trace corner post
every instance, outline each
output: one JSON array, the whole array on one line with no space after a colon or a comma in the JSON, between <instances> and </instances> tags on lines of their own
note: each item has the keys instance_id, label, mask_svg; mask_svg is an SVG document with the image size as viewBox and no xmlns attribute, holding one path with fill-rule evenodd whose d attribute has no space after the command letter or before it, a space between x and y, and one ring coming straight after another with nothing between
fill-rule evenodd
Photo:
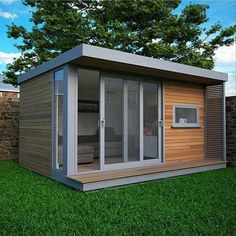
<instances>
[{"instance_id":1,"label":"corner post","mask_svg":"<svg viewBox=\"0 0 236 236\"><path fill-rule=\"evenodd\" d=\"M77 126L78 108L77 110L78 102L78 67L70 64L66 64L65 67L65 91L64 102L65 106L64 113L64 135L65 139L64 157L63 164L64 162L64 172L66 176L71 175L75 175L77 172Z\"/></svg>"}]
</instances>

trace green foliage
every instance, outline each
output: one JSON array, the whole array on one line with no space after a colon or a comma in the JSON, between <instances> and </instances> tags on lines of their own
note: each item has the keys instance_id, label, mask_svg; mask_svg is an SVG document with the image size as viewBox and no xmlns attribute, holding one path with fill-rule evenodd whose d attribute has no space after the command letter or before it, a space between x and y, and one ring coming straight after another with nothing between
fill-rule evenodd
<instances>
[{"instance_id":1,"label":"green foliage","mask_svg":"<svg viewBox=\"0 0 236 236\"><path fill-rule=\"evenodd\" d=\"M0 235L187 235L235 235L236 229L236 169L232 168L195 174L187 176L118 188L114 188L85 193L81 193L47 178L41 176L19 167L17 163L12 161L0 161Z\"/></svg>"},{"instance_id":2,"label":"green foliage","mask_svg":"<svg viewBox=\"0 0 236 236\"><path fill-rule=\"evenodd\" d=\"M13 24L8 27L8 37L16 39L20 38L24 41L16 46L22 54L20 58L15 60L12 64L8 64L5 74L5 82L8 83L16 84L16 76L20 73L25 72L46 61L47 61L79 44L84 43L115 49L138 54L196 66L209 69L213 69L214 63L213 57L215 51L219 46L230 45L234 41L233 37L236 27L232 26L225 29L218 23L207 29L203 27L208 20L206 13L209 6L200 4L191 4L185 7L179 15L172 13L181 4L181 0L173 0L169 1L159 0L134 0L130 1L124 0L82 0L60 1L23 0L24 4L34 7L35 11L33 12L31 20L33 24L32 30L28 30L23 27Z\"/></svg>"}]
</instances>

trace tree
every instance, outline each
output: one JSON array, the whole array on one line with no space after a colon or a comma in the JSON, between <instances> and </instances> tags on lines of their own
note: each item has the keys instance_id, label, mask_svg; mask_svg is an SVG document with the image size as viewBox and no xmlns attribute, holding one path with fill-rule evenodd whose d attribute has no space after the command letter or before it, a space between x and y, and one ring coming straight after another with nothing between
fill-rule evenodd
<instances>
[{"instance_id":1,"label":"tree","mask_svg":"<svg viewBox=\"0 0 236 236\"><path fill-rule=\"evenodd\" d=\"M12 24L8 28L8 37L16 39L23 38L23 43L15 45L21 53L21 57L13 61L13 63L7 65L7 69L4 73L6 78L5 83L16 84L16 76L20 73L25 72L44 62L49 60L81 43L85 43L142 55L153 57L200 67L210 69L214 68L214 51L221 46L225 45L230 46L234 40L233 36L236 31L236 25L224 29L218 22L209 28L204 28L204 23L208 22L207 13L208 6L200 4L191 4L185 7L179 15L173 12L180 4L181 0L103 0L82 0L60 1L24 0L23 3L34 8L31 19L33 26L31 30Z\"/></svg>"}]
</instances>

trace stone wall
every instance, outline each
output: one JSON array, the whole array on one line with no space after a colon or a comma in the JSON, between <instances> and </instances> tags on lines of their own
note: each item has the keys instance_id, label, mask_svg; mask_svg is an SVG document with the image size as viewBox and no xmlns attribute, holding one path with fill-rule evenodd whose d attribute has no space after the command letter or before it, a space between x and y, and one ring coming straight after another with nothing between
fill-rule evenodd
<instances>
[{"instance_id":1,"label":"stone wall","mask_svg":"<svg viewBox=\"0 0 236 236\"><path fill-rule=\"evenodd\" d=\"M231 166L235 166L236 168L236 96L232 97L227 97L226 100L226 144L227 142L226 148L228 165Z\"/></svg>"},{"instance_id":2,"label":"stone wall","mask_svg":"<svg viewBox=\"0 0 236 236\"><path fill-rule=\"evenodd\" d=\"M0 160L7 159L14 159L18 158L18 148L19 134L18 130L19 108L19 93L17 92L4 91L0 91Z\"/></svg>"}]
</instances>

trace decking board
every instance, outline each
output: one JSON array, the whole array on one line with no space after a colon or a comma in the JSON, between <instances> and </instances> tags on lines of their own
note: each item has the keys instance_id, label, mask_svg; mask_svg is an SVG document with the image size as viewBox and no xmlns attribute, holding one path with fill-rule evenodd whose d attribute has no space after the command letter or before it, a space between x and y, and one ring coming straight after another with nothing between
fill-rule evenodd
<instances>
[{"instance_id":1,"label":"decking board","mask_svg":"<svg viewBox=\"0 0 236 236\"><path fill-rule=\"evenodd\" d=\"M176 170L180 170L199 167L214 165L226 163L224 161L220 160L203 160L201 161L192 161L179 163L169 164L164 164L152 166L138 167L134 168L130 168L119 170L104 171L93 173L80 174L72 176L67 177L71 179L79 182L83 184L97 182L101 181L112 180L122 178L126 178L135 176L146 175L157 173L172 171Z\"/></svg>"}]
</instances>

